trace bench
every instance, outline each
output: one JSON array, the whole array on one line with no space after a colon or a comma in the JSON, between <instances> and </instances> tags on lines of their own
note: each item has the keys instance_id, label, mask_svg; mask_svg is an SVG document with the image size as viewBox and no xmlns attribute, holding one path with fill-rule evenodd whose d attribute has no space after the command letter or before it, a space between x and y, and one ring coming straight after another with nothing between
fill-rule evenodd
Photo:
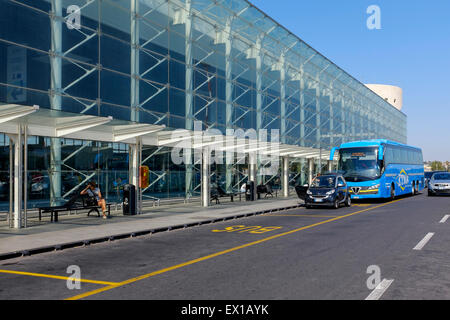
<instances>
[{"instance_id":1,"label":"bench","mask_svg":"<svg viewBox=\"0 0 450 320\"><path fill-rule=\"evenodd\" d=\"M230 198L232 203L233 201L234 203L234 197L238 194L234 193L227 193L219 186L215 188L212 188L211 191L211 196L210 201L216 200L216 204L220 204L220 202L219 198L231 197Z\"/></svg>"},{"instance_id":2,"label":"bench","mask_svg":"<svg viewBox=\"0 0 450 320\"><path fill-rule=\"evenodd\" d=\"M93 201L87 197L82 197L82 203L77 203L77 200L81 197L77 195L73 197L63 205L59 206L43 207L38 207L39 213L39 221L41 221L43 213L50 213L50 222L58 222L58 214L61 212L68 212L80 210L89 210L87 216L89 216L93 212L97 212L97 216L100 217L100 211L101 207L97 205L95 199ZM107 214L110 218L110 212L111 202L106 204Z\"/></svg>"},{"instance_id":3,"label":"bench","mask_svg":"<svg viewBox=\"0 0 450 320\"><path fill-rule=\"evenodd\" d=\"M258 199L260 199L261 195L262 194L264 193L265 194L264 198L266 198L270 195L273 199L273 191L270 185L266 184L260 184L262 185L258 185L257 188Z\"/></svg>"}]
</instances>

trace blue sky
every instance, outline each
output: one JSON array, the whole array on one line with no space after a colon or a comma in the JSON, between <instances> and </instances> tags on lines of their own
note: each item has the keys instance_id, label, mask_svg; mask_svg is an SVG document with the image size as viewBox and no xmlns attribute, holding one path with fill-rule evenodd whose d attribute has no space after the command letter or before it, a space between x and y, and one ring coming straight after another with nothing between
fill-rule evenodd
<instances>
[{"instance_id":1,"label":"blue sky","mask_svg":"<svg viewBox=\"0 0 450 320\"><path fill-rule=\"evenodd\" d=\"M408 115L408 143L423 148L425 160L450 160L450 0L345 0L341 1L331 0L249 0L257 7L363 83L378 83L395 85L404 88L404 104L403 111ZM365 12L370 5L378 5L381 10L381 30L369 30L365 24L369 15Z\"/></svg>"}]
</instances>

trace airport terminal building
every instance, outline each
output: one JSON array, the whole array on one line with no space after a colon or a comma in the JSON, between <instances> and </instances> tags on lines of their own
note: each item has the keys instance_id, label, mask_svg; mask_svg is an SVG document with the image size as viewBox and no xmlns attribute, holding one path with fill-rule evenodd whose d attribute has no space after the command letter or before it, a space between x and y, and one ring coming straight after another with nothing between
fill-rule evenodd
<instances>
[{"instance_id":1,"label":"airport terminal building","mask_svg":"<svg viewBox=\"0 0 450 320\"><path fill-rule=\"evenodd\" d=\"M15 227L20 227L21 207L32 208L45 203L59 204L91 179L96 180L105 196L111 201L120 200L121 186L126 183L138 184L139 166L147 166L150 171L149 185L141 188L143 202L166 198L192 199L201 198L203 186L209 183L223 186L228 191L238 189L243 182L251 180L282 188L304 182L311 172L316 172L325 165L331 148L347 141L378 138L406 143L407 116L308 45L246 0L0 0L0 211L15 211ZM267 149L254 141L262 141L262 131L280 156L280 170L270 175L261 173ZM196 161L194 154L214 145L229 153L234 153L233 161L204 166L205 158ZM192 154L185 150L183 155L195 161L176 164L170 159L177 142L191 140ZM214 136L196 141L196 132L214 128ZM248 160L254 151L259 151L254 167ZM245 133L229 138L226 132ZM236 146L245 146L239 153ZM257 132L253 138L248 132Z\"/></svg>"}]
</instances>

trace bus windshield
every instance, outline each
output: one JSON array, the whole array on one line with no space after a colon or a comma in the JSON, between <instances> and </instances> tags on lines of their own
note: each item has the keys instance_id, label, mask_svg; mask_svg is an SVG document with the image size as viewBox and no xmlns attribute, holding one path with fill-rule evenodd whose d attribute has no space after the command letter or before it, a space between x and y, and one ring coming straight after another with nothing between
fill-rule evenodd
<instances>
[{"instance_id":1,"label":"bus windshield","mask_svg":"<svg viewBox=\"0 0 450 320\"><path fill-rule=\"evenodd\" d=\"M357 182L375 180L381 177L381 164L378 158L378 147L360 147L356 148L352 148L340 149L339 154L338 170L343 172L345 179L349 181Z\"/></svg>"}]
</instances>

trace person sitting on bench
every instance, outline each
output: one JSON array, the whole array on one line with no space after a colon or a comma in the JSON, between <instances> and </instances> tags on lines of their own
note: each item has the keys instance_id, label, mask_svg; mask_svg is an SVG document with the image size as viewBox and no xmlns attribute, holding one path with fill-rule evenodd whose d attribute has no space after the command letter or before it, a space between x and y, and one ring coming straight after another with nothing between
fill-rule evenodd
<instances>
[{"instance_id":1,"label":"person sitting on bench","mask_svg":"<svg viewBox=\"0 0 450 320\"><path fill-rule=\"evenodd\" d=\"M90 181L87 186L84 190L82 190L80 194L83 195L88 194L88 195L96 200L99 207L100 206L101 207L103 216L103 219L107 219L106 210L106 202L102 197L100 190L97 186L95 181Z\"/></svg>"}]
</instances>

